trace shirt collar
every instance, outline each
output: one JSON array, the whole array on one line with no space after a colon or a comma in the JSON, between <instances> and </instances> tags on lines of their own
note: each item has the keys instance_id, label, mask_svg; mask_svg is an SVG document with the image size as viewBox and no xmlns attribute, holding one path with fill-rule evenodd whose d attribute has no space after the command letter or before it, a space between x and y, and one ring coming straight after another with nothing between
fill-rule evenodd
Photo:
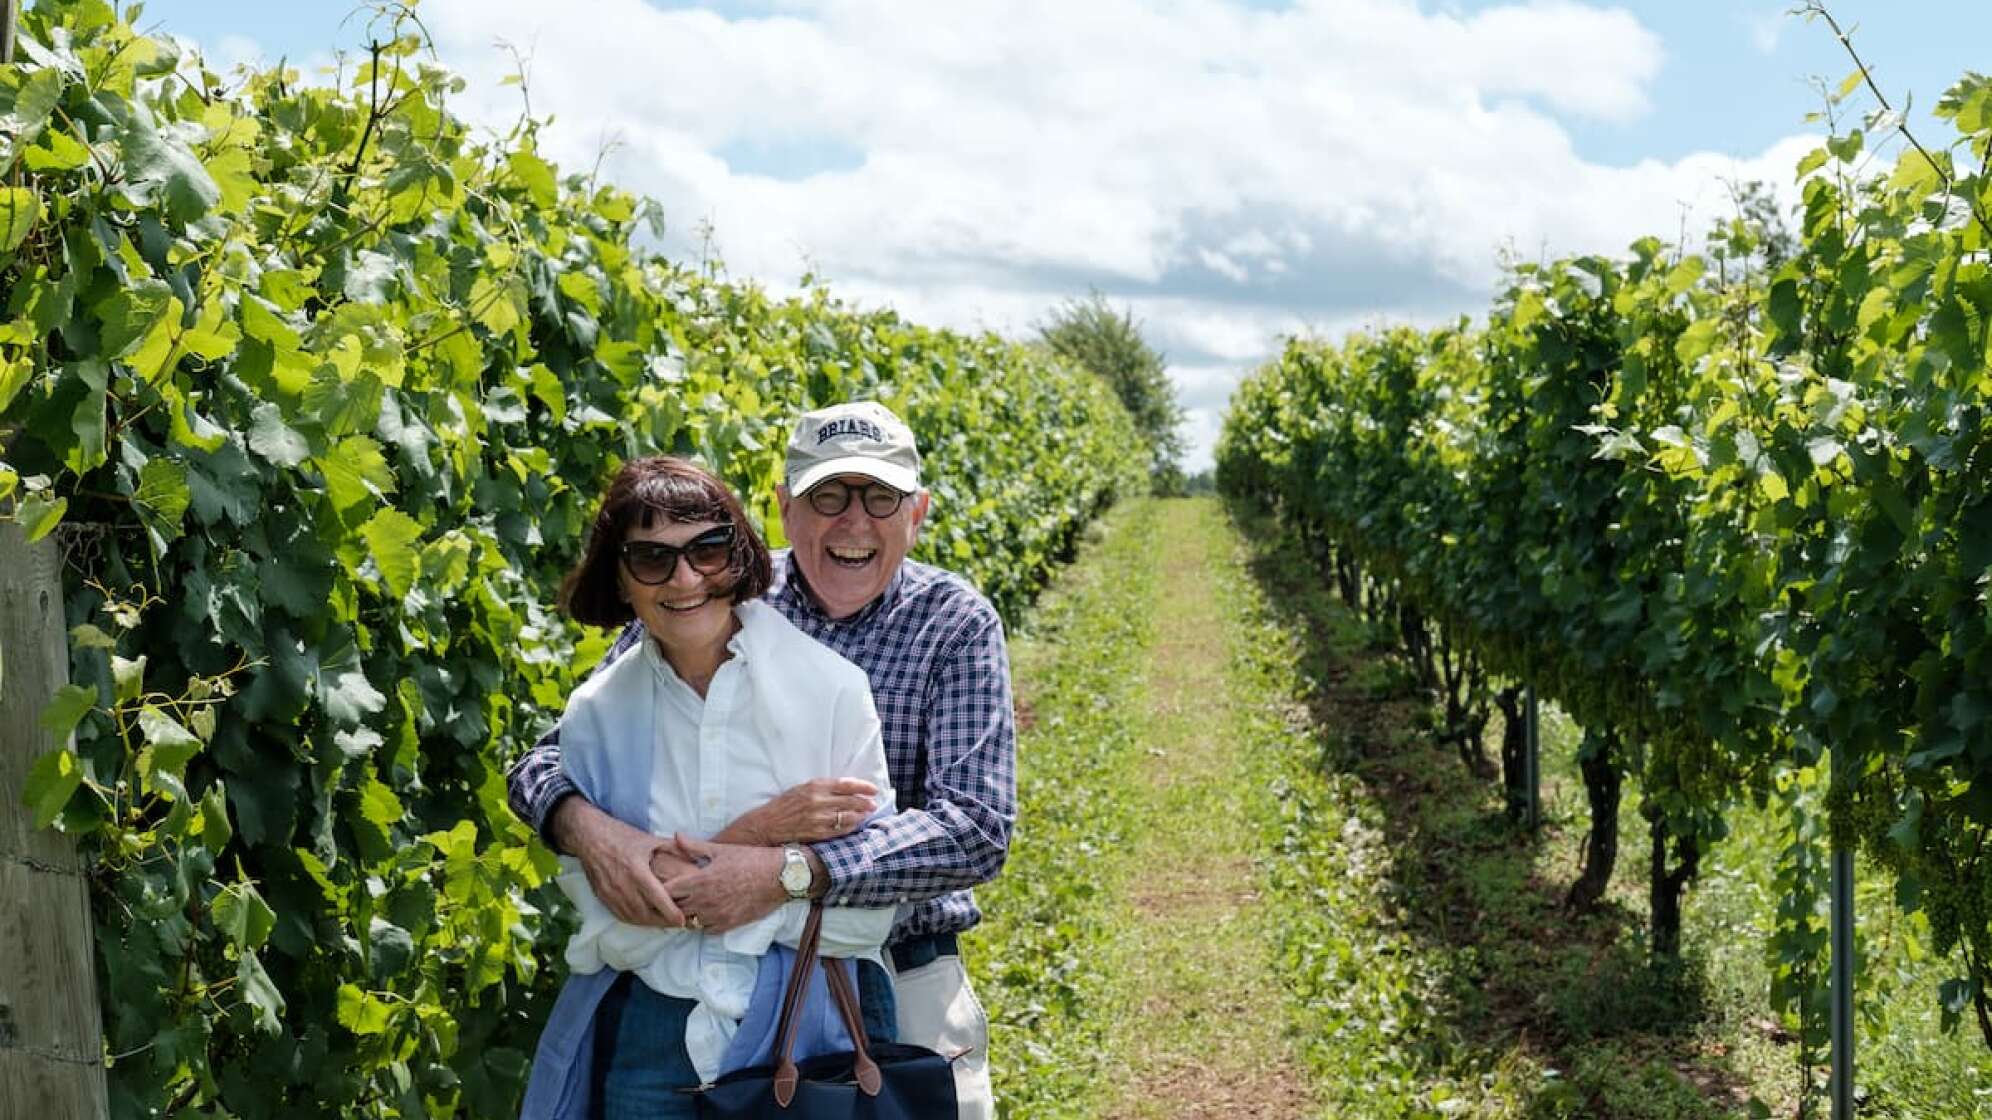
<instances>
[{"instance_id":1,"label":"shirt collar","mask_svg":"<svg viewBox=\"0 0 1992 1120\"><path fill-rule=\"evenodd\" d=\"M881 594L853 615L835 619L829 617L821 608L790 551L785 556L784 584L788 593L812 622L830 626L854 626L871 620L897 602L906 579L905 561L897 569Z\"/></svg>"}]
</instances>

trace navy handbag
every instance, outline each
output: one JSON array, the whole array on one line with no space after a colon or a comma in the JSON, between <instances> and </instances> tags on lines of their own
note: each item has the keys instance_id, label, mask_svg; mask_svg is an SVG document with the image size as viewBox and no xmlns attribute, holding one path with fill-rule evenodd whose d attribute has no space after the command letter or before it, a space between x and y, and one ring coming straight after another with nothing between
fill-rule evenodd
<instances>
[{"instance_id":1,"label":"navy handbag","mask_svg":"<svg viewBox=\"0 0 1992 1120\"><path fill-rule=\"evenodd\" d=\"M856 993L845 970L818 960L822 902L812 904L785 991L772 1064L735 1070L699 1092L697 1109L702 1120L948 1120L959 1112L950 1060L927 1048L902 1043L867 1044ZM849 1052L824 1054L798 1062L792 1060L796 1019L808 994L807 976L821 964L828 990L855 1045Z\"/></svg>"}]
</instances>

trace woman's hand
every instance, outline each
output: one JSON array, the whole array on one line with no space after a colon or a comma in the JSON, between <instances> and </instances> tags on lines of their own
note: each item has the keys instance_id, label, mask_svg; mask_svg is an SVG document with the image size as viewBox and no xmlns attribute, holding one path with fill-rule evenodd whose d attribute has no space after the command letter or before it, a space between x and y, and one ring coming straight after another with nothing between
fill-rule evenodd
<instances>
[{"instance_id":1,"label":"woman's hand","mask_svg":"<svg viewBox=\"0 0 1992 1120\"><path fill-rule=\"evenodd\" d=\"M668 843L652 852L650 859L650 871L668 890L672 880L697 869L697 865L686 858Z\"/></svg>"},{"instance_id":2,"label":"woman's hand","mask_svg":"<svg viewBox=\"0 0 1992 1120\"><path fill-rule=\"evenodd\" d=\"M874 809L878 787L866 780L846 777L814 779L791 788L755 809L749 810L712 838L717 842L769 846L791 843L810 843L845 835L860 825Z\"/></svg>"},{"instance_id":3,"label":"woman's hand","mask_svg":"<svg viewBox=\"0 0 1992 1120\"><path fill-rule=\"evenodd\" d=\"M670 840L654 836L620 821L579 796L566 797L556 808L553 833L560 847L578 857L595 896L620 920L633 924L675 929L684 925L684 917L661 880L652 870L656 857L679 858Z\"/></svg>"}]
</instances>

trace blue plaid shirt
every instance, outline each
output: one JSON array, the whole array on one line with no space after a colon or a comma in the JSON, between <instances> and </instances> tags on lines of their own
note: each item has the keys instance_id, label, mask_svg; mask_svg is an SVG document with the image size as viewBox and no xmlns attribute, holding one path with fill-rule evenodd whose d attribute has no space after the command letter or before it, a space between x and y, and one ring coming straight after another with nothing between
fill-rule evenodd
<instances>
[{"instance_id":1,"label":"blue plaid shirt","mask_svg":"<svg viewBox=\"0 0 1992 1120\"><path fill-rule=\"evenodd\" d=\"M852 617L831 620L812 601L786 550L774 554L774 584L766 599L796 626L867 672L882 725L889 772L902 810L851 835L812 845L830 874L829 904L872 907L905 904L889 940L967 930L981 919L970 888L995 877L1004 862L1015 817L1015 738L1007 650L1000 620L993 607L962 578L938 568L906 560L881 596ZM576 788L561 768L557 727L514 765L507 776L512 811L544 835L553 807ZM643 638L642 624L633 622L617 639L604 664Z\"/></svg>"}]
</instances>

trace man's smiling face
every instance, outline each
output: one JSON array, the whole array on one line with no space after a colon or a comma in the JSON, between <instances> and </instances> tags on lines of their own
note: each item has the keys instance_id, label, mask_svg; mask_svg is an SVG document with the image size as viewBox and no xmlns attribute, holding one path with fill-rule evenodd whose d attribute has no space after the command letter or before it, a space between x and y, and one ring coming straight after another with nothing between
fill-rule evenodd
<instances>
[{"instance_id":1,"label":"man's smiling face","mask_svg":"<svg viewBox=\"0 0 1992 1120\"><path fill-rule=\"evenodd\" d=\"M928 508L929 496L924 489L905 498L888 518L873 518L855 493L842 513L829 517L815 511L804 495L791 494L785 486L777 489L784 529L792 548L792 557L820 608L833 619L852 616L883 593L913 545ZM864 475L846 474L821 481L817 486L841 484L859 490L875 482Z\"/></svg>"}]
</instances>

